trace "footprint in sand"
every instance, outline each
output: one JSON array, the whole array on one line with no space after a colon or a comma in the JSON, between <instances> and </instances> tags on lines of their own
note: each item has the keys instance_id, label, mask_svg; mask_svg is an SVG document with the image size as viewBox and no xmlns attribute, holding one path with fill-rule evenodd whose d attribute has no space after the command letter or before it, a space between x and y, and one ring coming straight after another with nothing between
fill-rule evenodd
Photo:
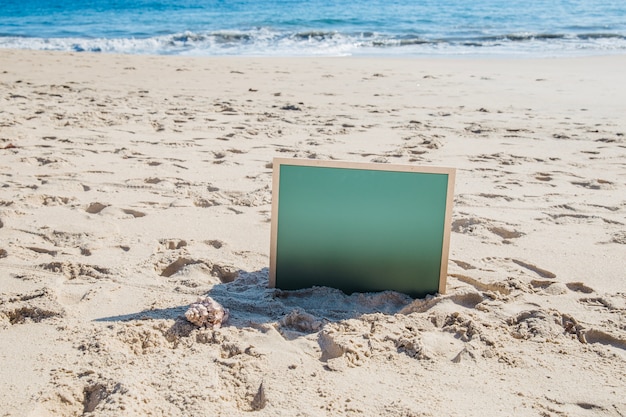
<instances>
[{"instance_id":1,"label":"footprint in sand","mask_svg":"<svg viewBox=\"0 0 626 417\"><path fill-rule=\"evenodd\" d=\"M516 264L533 272L534 272L543 278L556 278L555 274L551 272L536 266L536 265L531 264L517 259L509 259Z\"/></svg>"},{"instance_id":2,"label":"footprint in sand","mask_svg":"<svg viewBox=\"0 0 626 417\"><path fill-rule=\"evenodd\" d=\"M89 205L85 210L87 213L93 214L97 214L101 212L104 208L109 207L106 205L98 202L94 202Z\"/></svg>"},{"instance_id":3,"label":"footprint in sand","mask_svg":"<svg viewBox=\"0 0 626 417\"><path fill-rule=\"evenodd\" d=\"M33 247L26 247L26 249L30 250L36 253L43 254L47 254L54 257L55 256L58 254L58 251L46 249L45 248Z\"/></svg>"},{"instance_id":4,"label":"footprint in sand","mask_svg":"<svg viewBox=\"0 0 626 417\"><path fill-rule=\"evenodd\" d=\"M626 295L620 294L616 294L614 295L605 295L601 297L592 297L580 298L578 301L582 304L587 305L591 307L599 307L610 311L619 312L626 312Z\"/></svg>"},{"instance_id":5,"label":"footprint in sand","mask_svg":"<svg viewBox=\"0 0 626 417\"><path fill-rule=\"evenodd\" d=\"M140 211L135 210L131 209L122 209L122 212L135 218L137 218L144 217L146 214Z\"/></svg>"},{"instance_id":6,"label":"footprint in sand","mask_svg":"<svg viewBox=\"0 0 626 417\"><path fill-rule=\"evenodd\" d=\"M506 228L502 227L495 226L491 226L487 228L491 233L501 237L504 241L508 241L511 239L519 238L525 235L524 233L514 230L510 230Z\"/></svg>"},{"instance_id":7,"label":"footprint in sand","mask_svg":"<svg viewBox=\"0 0 626 417\"><path fill-rule=\"evenodd\" d=\"M451 259L453 260L451 261L453 262L458 266L465 270L477 269L476 268L476 267L464 261Z\"/></svg>"},{"instance_id":8,"label":"footprint in sand","mask_svg":"<svg viewBox=\"0 0 626 417\"><path fill-rule=\"evenodd\" d=\"M625 245L626 245L626 231L622 232L618 232L612 235L612 237L611 242L614 243Z\"/></svg>"},{"instance_id":9,"label":"footprint in sand","mask_svg":"<svg viewBox=\"0 0 626 417\"><path fill-rule=\"evenodd\" d=\"M18 307L18 308L1 311L0 313L6 317L11 325L22 324L29 322L39 323L44 320L62 315L61 313L37 307Z\"/></svg>"},{"instance_id":10,"label":"footprint in sand","mask_svg":"<svg viewBox=\"0 0 626 417\"><path fill-rule=\"evenodd\" d=\"M94 265L79 264L70 262L51 262L49 263L38 265L44 270L65 275L70 280L81 278L90 278L101 279L105 278L111 274L111 271L107 268Z\"/></svg>"},{"instance_id":11,"label":"footprint in sand","mask_svg":"<svg viewBox=\"0 0 626 417\"><path fill-rule=\"evenodd\" d=\"M559 282L552 280L540 280L534 279L530 281L530 285L534 288L539 289L545 289L549 287L554 284L558 283Z\"/></svg>"},{"instance_id":12,"label":"footprint in sand","mask_svg":"<svg viewBox=\"0 0 626 417\"><path fill-rule=\"evenodd\" d=\"M204 242L206 243L206 244L216 249L220 249L226 244L222 241L218 240L209 240Z\"/></svg>"},{"instance_id":13,"label":"footprint in sand","mask_svg":"<svg viewBox=\"0 0 626 417\"><path fill-rule=\"evenodd\" d=\"M613 189L613 183L609 181L601 179L596 179L588 181L572 182L572 184L585 188L594 190L598 190L602 189L607 190Z\"/></svg>"},{"instance_id":14,"label":"footprint in sand","mask_svg":"<svg viewBox=\"0 0 626 417\"><path fill-rule=\"evenodd\" d=\"M162 270L160 275L163 277L170 277L175 274L183 270L186 266L198 264L202 264L207 265L204 261L183 257L179 257L174 261L170 263Z\"/></svg>"},{"instance_id":15,"label":"footprint in sand","mask_svg":"<svg viewBox=\"0 0 626 417\"><path fill-rule=\"evenodd\" d=\"M193 202L194 206L202 208L206 208L216 206L218 206L222 204L221 202L215 199L210 199L200 198Z\"/></svg>"},{"instance_id":16,"label":"footprint in sand","mask_svg":"<svg viewBox=\"0 0 626 417\"><path fill-rule=\"evenodd\" d=\"M547 295L563 295L568 293L568 289L565 285L561 283L556 281L546 280L531 280L530 284L534 289L543 291Z\"/></svg>"},{"instance_id":17,"label":"footprint in sand","mask_svg":"<svg viewBox=\"0 0 626 417\"><path fill-rule=\"evenodd\" d=\"M188 245L187 241L180 239L164 239L160 240L160 242L166 249L171 250L177 250L182 248Z\"/></svg>"},{"instance_id":18,"label":"footprint in sand","mask_svg":"<svg viewBox=\"0 0 626 417\"><path fill-rule=\"evenodd\" d=\"M565 284L568 289L575 292L580 292L585 294L589 294L594 292L594 290L581 282L570 282L572 283L567 283Z\"/></svg>"},{"instance_id":19,"label":"footprint in sand","mask_svg":"<svg viewBox=\"0 0 626 417\"><path fill-rule=\"evenodd\" d=\"M214 159L218 160L222 160L223 159L227 156L227 153L223 151L213 151L212 154L213 152Z\"/></svg>"},{"instance_id":20,"label":"footprint in sand","mask_svg":"<svg viewBox=\"0 0 626 417\"><path fill-rule=\"evenodd\" d=\"M494 235L502 239L499 243L512 244L512 239L516 239L526 235L523 233L518 231L513 228L498 225L489 220L471 217L454 220L452 224L452 231L458 233L474 235L477 235L489 241L494 241ZM484 232L492 233L490 235Z\"/></svg>"},{"instance_id":21,"label":"footprint in sand","mask_svg":"<svg viewBox=\"0 0 626 417\"><path fill-rule=\"evenodd\" d=\"M484 222L482 220L477 218L472 217L470 218L466 218L454 220L452 224L452 231L457 233L461 233L465 234L474 232L476 230L476 226L480 225Z\"/></svg>"},{"instance_id":22,"label":"footprint in sand","mask_svg":"<svg viewBox=\"0 0 626 417\"><path fill-rule=\"evenodd\" d=\"M462 274L450 273L449 275L459 280L460 281L470 285L479 291L489 291L503 295L508 295L511 293L511 289L509 285L505 282L499 282L495 281L491 282L482 282L475 278ZM477 304L483 301L482 299L475 304Z\"/></svg>"},{"instance_id":23,"label":"footprint in sand","mask_svg":"<svg viewBox=\"0 0 626 417\"><path fill-rule=\"evenodd\" d=\"M146 213L137 210L131 209L120 209L107 205L97 202L93 202L84 210L88 213L93 214L100 214L107 215L118 218L128 218L128 216L132 216L134 218L140 218L146 216Z\"/></svg>"},{"instance_id":24,"label":"footprint in sand","mask_svg":"<svg viewBox=\"0 0 626 417\"><path fill-rule=\"evenodd\" d=\"M102 210L101 213L110 216L121 219L135 218L145 217L146 213L136 210L130 209L122 209L116 208L109 206Z\"/></svg>"},{"instance_id":25,"label":"footprint in sand","mask_svg":"<svg viewBox=\"0 0 626 417\"><path fill-rule=\"evenodd\" d=\"M551 174L542 172L539 172L535 174L535 179L546 182L551 181L552 181L553 178Z\"/></svg>"},{"instance_id":26,"label":"footprint in sand","mask_svg":"<svg viewBox=\"0 0 626 417\"><path fill-rule=\"evenodd\" d=\"M43 195L27 199L31 201L35 199L39 200L41 205L46 206L59 206L66 205L72 201L72 199L67 197L54 196L44 195Z\"/></svg>"},{"instance_id":27,"label":"footprint in sand","mask_svg":"<svg viewBox=\"0 0 626 417\"><path fill-rule=\"evenodd\" d=\"M217 277L223 283L233 282L239 276L239 270L233 266L216 264L208 261L181 256L174 261L170 263L162 269L160 275L168 278L184 271L187 266L197 265L203 268L207 268L211 276Z\"/></svg>"},{"instance_id":28,"label":"footprint in sand","mask_svg":"<svg viewBox=\"0 0 626 417\"><path fill-rule=\"evenodd\" d=\"M52 292L46 288L42 288L29 293L12 295L0 296L0 323L2 318L8 319L9 324L14 325L23 324L31 322L37 323L51 318L63 316L63 311Z\"/></svg>"},{"instance_id":29,"label":"footprint in sand","mask_svg":"<svg viewBox=\"0 0 626 417\"><path fill-rule=\"evenodd\" d=\"M597 343L605 345L609 345L621 349L626 350L626 339L614 336L610 334L603 331L594 329L583 331L579 337L582 343L591 343L589 344Z\"/></svg>"},{"instance_id":30,"label":"footprint in sand","mask_svg":"<svg viewBox=\"0 0 626 417\"><path fill-rule=\"evenodd\" d=\"M212 262L208 260L199 259L189 256L187 248L191 245L186 240L180 239L161 239L160 244L167 250L167 255L155 265L155 269L160 272L160 276L168 278L180 274L186 273L189 267L197 267L205 274L216 277L223 283L231 282L237 278L239 274L239 270L231 265L224 265ZM204 241L204 243L216 249L220 249L224 246L224 242L217 240ZM191 242L192 247L194 242Z\"/></svg>"}]
</instances>

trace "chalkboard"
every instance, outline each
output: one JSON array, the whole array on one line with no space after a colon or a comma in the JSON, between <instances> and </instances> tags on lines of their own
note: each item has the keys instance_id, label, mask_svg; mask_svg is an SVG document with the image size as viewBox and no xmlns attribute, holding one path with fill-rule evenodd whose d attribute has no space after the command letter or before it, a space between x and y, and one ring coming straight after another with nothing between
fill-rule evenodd
<instances>
[{"instance_id":1,"label":"chalkboard","mask_svg":"<svg viewBox=\"0 0 626 417\"><path fill-rule=\"evenodd\" d=\"M270 286L286 290L294 290L318 286L337 288L347 293L393 290L416 297L445 292L455 169L384 164L275 158L273 164L272 214L270 260Z\"/></svg>"}]
</instances>

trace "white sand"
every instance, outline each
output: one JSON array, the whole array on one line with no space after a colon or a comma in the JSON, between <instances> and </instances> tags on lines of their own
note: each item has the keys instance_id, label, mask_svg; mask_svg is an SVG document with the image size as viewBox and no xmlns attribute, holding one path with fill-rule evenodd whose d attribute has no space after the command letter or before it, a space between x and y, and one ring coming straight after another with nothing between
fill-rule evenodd
<instances>
[{"instance_id":1,"label":"white sand","mask_svg":"<svg viewBox=\"0 0 626 417\"><path fill-rule=\"evenodd\" d=\"M0 416L194 416L255 414L263 416L626 416L626 109L625 56L550 60L288 59L145 57L0 50ZM275 155L457 167L457 176L447 295L414 301L395 293L346 296L327 287L285 294L267 288L271 198L271 161ZM206 293L230 309L231 318L222 330L197 330L183 319L187 305Z\"/></svg>"}]
</instances>

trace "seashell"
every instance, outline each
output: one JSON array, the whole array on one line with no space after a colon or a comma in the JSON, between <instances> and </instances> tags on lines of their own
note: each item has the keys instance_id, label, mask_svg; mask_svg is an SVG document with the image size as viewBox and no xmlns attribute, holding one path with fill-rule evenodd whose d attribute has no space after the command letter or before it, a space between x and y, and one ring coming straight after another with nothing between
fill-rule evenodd
<instances>
[{"instance_id":1,"label":"seashell","mask_svg":"<svg viewBox=\"0 0 626 417\"><path fill-rule=\"evenodd\" d=\"M216 329L220 328L223 323L226 322L229 316L229 311L216 301L209 297L200 297L196 302L191 304L187 311L185 312L185 316L188 321L199 327L203 327L207 328Z\"/></svg>"}]
</instances>

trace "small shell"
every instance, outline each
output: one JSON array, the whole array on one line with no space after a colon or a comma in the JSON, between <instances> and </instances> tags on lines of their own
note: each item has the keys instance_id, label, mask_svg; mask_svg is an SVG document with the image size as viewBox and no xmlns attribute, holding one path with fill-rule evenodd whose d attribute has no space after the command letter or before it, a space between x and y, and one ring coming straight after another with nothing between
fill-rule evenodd
<instances>
[{"instance_id":1,"label":"small shell","mask_svg":"<svg viewBox=\"0 0 626 417\"><path fill-rule=\"evenodd\" d=\"M185 316L188 321L199 327L203 327L217 329L228 319L230 312L210 297L204 297L199 299L194 303L192 303L187 311L186 310Z\"/></svg>"}]
</instances>

